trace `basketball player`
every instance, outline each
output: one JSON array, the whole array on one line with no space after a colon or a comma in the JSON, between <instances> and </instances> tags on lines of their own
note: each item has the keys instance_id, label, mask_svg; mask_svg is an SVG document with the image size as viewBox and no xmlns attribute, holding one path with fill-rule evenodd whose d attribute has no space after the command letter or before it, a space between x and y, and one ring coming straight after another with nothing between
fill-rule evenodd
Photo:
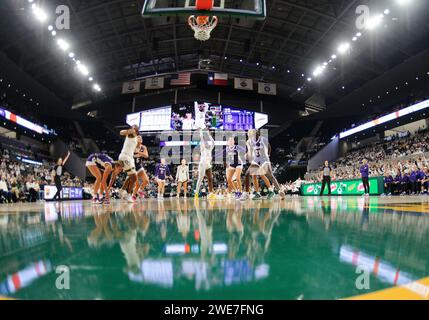
<instances>
[{"instance_id":1,"label":"basketball player","mask_svg":"<svg viewBox=\"0 0 429 320\"><path fill-rule=\"evenodd\" d=\"M230 137L228 140L227 145L225 149L226 167L226 173L228 189L229 194L234 196L238 199L241 195L242 191L241 175L244 165L244 161L245 149L240 147L238 144L238 137ZM232 193L235 192L235 195Z\"/></svg>"},{"instance_id":2,"label":"basketball player","mask_svg":"<svg viewBox=\"0 0 429 320\"><path fill-rule=\"evenodd\" d=\"M143 166L143 159L145 159L149 158L147 147L142 144L142 137L138 135L138 145L136 150L134 154L137 176L136 184L135 188L139 189L138 193L141 198L145 197L144 196L143 192L146 187L149 183L149 179L145 170ZM140 182L141 179L141 184Z\"/></svg>"},{"instance_id":3,"label":"basketball player","mask_svg":"<svg viewBox=\"0 0 429 320\"><path fill-rule=\"evenodd\" d=\"M165 185L167 178L172 179L172 178L169 167L166 163L166 159L162 158L160 163L156 166L155 177L158 184L158 200L163 200L164 198L165 189Z\"/></svg>"},{"instance_id":4,"label":"basketball player","mask_svg":"<svg viewBox=\"0 0 429 320\"><path fill-rule=\"evenodd\" d=\"M187 163L186 159L182 159L181 163L182 164L177 167L176 179L177 185L177 198L180 198L180 193L183 185L184 197L185 198L187 198L187 193L188 181L190 180L189 167Z\"/></svg>"},{"instance_id":5,"label":"basketball player","mask_svg":"<svg viewBox=\"0 0 429 320\"><path fill-rule=\"evenodd\" d=\"M275 177L274 177L270 160L269 155L270 146L268 141L264 138L260 136L260 130L249 130L249 139L247 143L247 156L250 163L249 169L247 170L245 178L245 191L242 196L241 200L245 201L249 199L250 185L250 176L261 176L265 175L268 179L268 180L272 182L279 193L281 199L284 199L285 195L280 185Z\"/></svg>"},{"instance_id":6,"label":"basketball player","mask_svg":"<svg viewBox=\"0 0 429 320\"><path fill-rule=\"evenodd\" d=\"M206 128L206 114L208 110L208 105L205 103L200 104L197 102L195 102L195 117L194 128L197 130Z\"/></svg>"},{"instance_id":7,"label":"basketball player","mask_svg":"<svg viewBox=\"0 0 429 320\"><path fill-rule=\"evenodd\" d=\"M119 156L119 160L123 165L123 171L128 175L129 179L129 183L133 186L137 180L137 175L135 165L134 157L134 153L138 145L138 141L139 131L138 126L133 126L129 129L120 131L120 135L125 137L124 145L121 152ZM132 194L128 197L128 201L132 203L136 201L136 195L138 191L138 183L132 192Z\"/></svg>"},{"instance_id":8,"label":"basketball player","mask_svg":"<svg viewBox=\"0 0 429 320\"><path fill-rule=\"evenodd\" d=\"M94 184L94 188L93 203L103 203L103 199L100 199L99 195L105 193L107 194L107 180L110 174L113 170L113 166L114 162L112 158L105 154L91 154L87 159L86 166L90 172L96 179Z\"/></svg>"},{"instance_id":9,"label":"basketball player","mask_svg":"<svg viewBox=\"0 0 429 320\"><path fill-rule=\"evenodd\" d=\"M207 177L209 186L209 192L208 199L214 199L217 197L214 193L213 183L212 164L212 153L215 145L214 140L209 131L207 129L205 132L201 129L199 129L200 137L200 153L201 151L200 161L198 167L198 178L194 195L195 199L198 199L201 185L205 177Z\"/></svg>"}]
</instances>

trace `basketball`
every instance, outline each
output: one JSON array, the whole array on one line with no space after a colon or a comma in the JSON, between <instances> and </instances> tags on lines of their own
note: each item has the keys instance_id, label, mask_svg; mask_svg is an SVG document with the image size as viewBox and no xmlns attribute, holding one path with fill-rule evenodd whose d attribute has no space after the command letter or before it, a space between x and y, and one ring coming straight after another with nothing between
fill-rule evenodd
<instances>
[{"instance_id":1,"label":"basketball","mask_svg":"<svg viewBox=\"0 0 429 320\"><path fill-rule=\"evenodd\" d=\"M207 16L199 16L195 19L197 20L197 24L199 25L203 25L207 24L209 17Z\"/></svg>"}]
</instances>

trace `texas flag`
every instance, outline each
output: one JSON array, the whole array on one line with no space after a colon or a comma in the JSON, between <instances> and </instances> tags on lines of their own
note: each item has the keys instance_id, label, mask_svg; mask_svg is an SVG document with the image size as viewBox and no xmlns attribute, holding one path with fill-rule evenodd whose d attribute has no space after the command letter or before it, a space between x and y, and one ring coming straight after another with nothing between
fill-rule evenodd
<instances>
[{"instance_id":1,"label":"texas flag","mask_svg":"<svg viewBox=\"0 0 429 320\"><path fill-rule=\"evenodd\" d=\"M212 72L208 73L208 85L227 86L228 84L228 74L224 73L215 73Z\"/></svg>"}]
</instances>

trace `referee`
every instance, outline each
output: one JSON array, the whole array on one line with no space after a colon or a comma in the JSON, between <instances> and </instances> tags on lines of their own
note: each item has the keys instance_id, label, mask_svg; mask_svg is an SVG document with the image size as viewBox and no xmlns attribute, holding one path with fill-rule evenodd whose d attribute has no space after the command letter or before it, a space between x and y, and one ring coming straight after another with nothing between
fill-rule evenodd
<instances>
[{"instance_id":1,"label":"referee","mask_svg":"<svg viewBox=\"0 0 429 320\"><path fill-rule=\"evenodd\" d=\"M61 200L61 194L62 188L61 181L61 177L63 173L63 167L66 163L68 160L70 156L70 152L68 152L67 156L63 159L64 158L59 158L55 167L54 168L54 180L57 191L53 199L54 200Z\"/></svg>"},{"instance_id":2,"label":"referee","mask_svg":"<svg viewBox=\"0 0 429 320\"><path fill-rule=\"evenodd\" d=\"M331 181L332 169L330 166L328 161L325 161L324 166L321 173L322 177L322 187L321 189L320 196L324 196L323 195L325 188L326 184L328 188L328 194L330 197L331 193Z\"/></svg>"}]
</instances>

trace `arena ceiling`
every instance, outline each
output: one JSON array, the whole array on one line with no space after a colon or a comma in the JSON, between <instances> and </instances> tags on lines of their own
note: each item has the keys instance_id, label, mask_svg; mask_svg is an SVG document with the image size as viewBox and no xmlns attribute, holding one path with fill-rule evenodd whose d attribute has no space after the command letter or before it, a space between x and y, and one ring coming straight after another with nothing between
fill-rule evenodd
<instances>
[{"instance_id":1,"label":"arena ceiling","mask_svg":"<svg viewBox=\"0 0 429 320\"><path fill-rule=\"evenodd\" d=\"M124 81L158 74L197 69L201 58L212 60L211 69L278 83L284 93L294 100L303 102L315 93L320 93L326 97L329 104L338 102L345 96L427 48L429 36L429 6L428 1L418 0L405 8L398 8L393 0L360 1L354 0L267 0L268 18L260 21L231 18L222 18L209 41L202 43L194 39L185 17L162 17L144 20L141 16L143 0L62 0L39 2L54 13L56 5L65 4L71 9L71 30L61 31L88 64L92 72L103 87L102 95L109 97L119 95L118 85ZM73 73L71 60L58 53L46 28L30 17L27 0L5 0L0 5L0 50L35 79L69 103L77 95L94 94L86 82ZM356 33L356 7L361 4L367 4L374 12L388 7L393 8L385 27L362 39L346 59L339 61L319 80L307 81L315 66L329 58L340 42Z\"/></svg>"}]
</instances>

